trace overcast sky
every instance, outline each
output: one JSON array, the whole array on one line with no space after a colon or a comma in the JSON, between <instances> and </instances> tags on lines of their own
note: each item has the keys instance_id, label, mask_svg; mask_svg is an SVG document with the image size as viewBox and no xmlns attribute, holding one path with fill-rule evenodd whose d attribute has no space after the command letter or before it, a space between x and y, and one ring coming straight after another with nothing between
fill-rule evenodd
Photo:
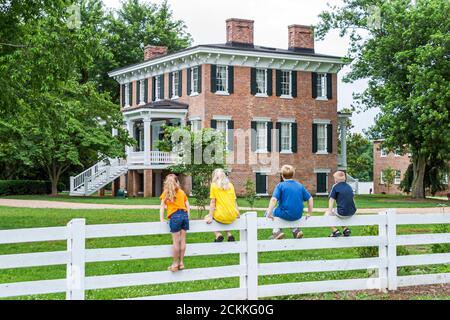
<instances>
[{"instance_id":1,"label":"overcast sky","mask_svg":"<svg viewBox=\"0 0 450 320\"><path fill-rule=\"evenodd\" d=\"M327 3L338 6L342 0L169 0L175 18L185 21L189 33L193 36L194 44L226 43L225 20L229 18L242 18L255 20L255 44L281 48L287 48L288 42L288 25L297 24L311 25L319 22L318 14L327 9ZM344 56L347 52L348 46L348 39L340 38L337 32L331 32L324 41L315 43L316 53ZM342 83L341 79L348 69L344 68L339 74L338 95L338 109L351 106L353 92L361 92L366 87L366 80L351 84ZM355 127L354 131L359 132L373 125L377 109L354 115L352 120ZM103 0L107 7L119 7L121 0ZM161 3L163 0L151 0L152 2Z\"/></svg>"}]
</instances>

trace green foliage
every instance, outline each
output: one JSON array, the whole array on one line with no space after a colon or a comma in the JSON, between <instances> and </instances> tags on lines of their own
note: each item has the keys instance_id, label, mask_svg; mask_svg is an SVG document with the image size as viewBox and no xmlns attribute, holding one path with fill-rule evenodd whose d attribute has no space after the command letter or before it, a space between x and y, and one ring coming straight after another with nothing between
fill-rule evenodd
<instances>
[{"instance_id":1,"label":"green foliage","mask_svg":"<svg viewBox=\"0 0 450 320\"><path fill-rule=\"evenodd\" d=\"M450 243L447 243L443 244L436 244L432 245L432 252L437 254L438 253L450 253ZM442 224L433 227L433 233L440 233L438 234L446 233L450 233L450 226L447 224Z\"/></svg>"},{"instance_id":2,"label":"green foliage","mask_svg":"<svg viewBox=\"0 0 450 320\"><path fill-rule=\"evenodd\" d=\"M0 180L0 196L21 195L42 195L50 193L52 188L51 182L47 181L41 181L31 180L33 181L25 180ZM58 190L62 190L63 186L58 184Z\"/></svg>"},{"instance_id":3,"label":"green foliage","mask_svg":"<svg viewBox=\"0 0 450 320\"><path fill-rule=\"evenodd\" d=\"M425 175L423 187L424 187L424 194L427 190L433 197L437 192L444 191L448 189L448 184L444 184L444 179L445 175L448 175L449 169L447 163L443 161L431 158L427 163L425 171ZM413 165L411 164L408 168L400 185L401 190L407 193L411 192L413 180Z\"/></svg>"},{"instance_id":4,"label":"green foliage","mask_svg":"<svg viewBox=\"0 0 450 320\"><path fill-rule=\"evenodd\" d=\"M357 248L358 255L362 258L366 258L377 257L378 255L378 248L376 247L360 247L362 248ZM378 226L374 225L372 226L365 226L362 231L362 236L377 236L378 234Z\"/></svg>"},{"instance_id":5,"label":"green foliage","mask_svg":"<svg viewBox=\"0 0 450 320\"><path fill-rule=\"evenodd\" d=\"M351 70L345 77L345 81L351 82L362 79L369 79L368 88L361 94L356 94L357 107L362 110L369 108L379 108L380 112L376 120L376 129L384 138L386 147L403 151L406 147L411 151L414 168L412 196L416 198L424 198L423 185L426 163L431 154L445 161L450 161L450 114L449 110L450 86L450 61L448 57L450 40L448 12L450 12L450 2L446 0L393 0L389 1L373 0L344 0L342 7L333 7L320 15L321 19L315 33L318 39L323 39L328 32L338 28L341 36L350 35L351 44L346 61L353 63Z\"/></svg>"},{"instance_id":6,"label":"green foliage","mask_svg":"<svg viewBox=\"0 0 450 320\"><path fill-rule=\"evenodd\" d=\"M247 179L245 185L245 199L248 203L250 206L252 210L255 206L256 201L260 199L256 192L256 185L252 179Z\"/></svg>"},{"instance_id":7,"label":"green foliage","mask_svg":"<svg viewBox=\"0 0 450 320\"><path fill-rule=\"evenodd\" d=\"M350 133L347 137L347 152L348 172L353 178L357 179L362 182L368 182L373 181L373 143L366 138L360 133Z\"/></svg>"},{"instance_id":8,"label":"green foliage","mask_svg":"<svg viewBox=\"0 0 450 320\"><path fill-rule=\"evenodd\" d=\"M383 180L389 194L389 191L392 185L394 184L396 172L395 170L389 167L384 170L383 171Z\"/></svg>"}]
</instances>

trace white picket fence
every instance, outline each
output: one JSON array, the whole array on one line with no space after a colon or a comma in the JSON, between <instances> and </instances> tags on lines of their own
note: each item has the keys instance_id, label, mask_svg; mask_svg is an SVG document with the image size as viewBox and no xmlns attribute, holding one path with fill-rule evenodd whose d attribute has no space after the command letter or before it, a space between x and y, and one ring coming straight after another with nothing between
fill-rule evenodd
<instances>
[{"instance_id":1,"label":"white picket fence","mask_svg":"<svg viewBox=\"0 0 450 320\"><path fill-rule=\"evenodd\" d=\"M85 277L85 263L163 258L171 257L171 245L121 248L86 249L86 239L169 234L167 223L142 223L99 225L85 225L85 219L72 220L66 227L43 228L0 231L0 244L26 243L48 241L67 240L67 251L0 255L0 269L21 268L56 265L67 265L67 279L62 279L0 284L0 298L66 292L66 298L72 300L84 300L86 290L90 290L227 278L240 277L240 288L137 298L142 300L159 299L193 300L200 299L245 299L254 300L259 298L300 294L372 289L386 291L405 286L450 283L450 273L403 276L397 276L397 268L406 266L450 264L450 253L397 256L397 246L403 246L425 244L450 243L450 234L429 234L397 235L396 229L398 225L450 224L450 214L398 214L393 210L374 215L360 215L345 221L332 217L314 217L294 223L257 217L256 213L249 213L230 226L216 224L208 225L201 221L191 221L191 233L202 233L215 231L240 230L240 241L232 243L208 243L188 244L186 257L231 254L240 254L240 264L211 268L189 269L175 273L166 271ZM379 236L363 236L344 238L310 238L290 240L258 240L258 230L277 228L312 228L345 225L352 226L378 225ZM267 263L258 263L258 253L279 251L350 248L356 247L379 247L379 256L374 258ZM258 276L354 270L378 269L376 278L370 278L259 285Z\"/></svg>"}]
</instances>

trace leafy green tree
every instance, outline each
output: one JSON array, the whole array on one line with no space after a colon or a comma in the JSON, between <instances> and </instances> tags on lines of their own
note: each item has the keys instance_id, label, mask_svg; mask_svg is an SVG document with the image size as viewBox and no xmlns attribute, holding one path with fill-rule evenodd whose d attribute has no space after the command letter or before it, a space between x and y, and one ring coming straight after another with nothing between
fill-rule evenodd
<instances>
[{"instance_id":1,"label":"leafy green tree","mask_svg":"<svg viewBox=\"0 0 450 320\"><path fill-rule=\"evenodd\" d=\"M350 133L347 138L347 151L348 173L353 177L363 182L368 182L373 181L373 143L361 134L359 133Z\"/></svg>"},{"instance_id":2,"label":"leafy green tree","mask_svg":"<svg viewBox=\"0 0 450 320\"><path fill-rule=\"evenodd\" d=\"M395 179L396 171L390 167L384 170L383 171L383 181L387 189L387 190L389 194L390 189L394 183Z\"/></svg>"},{"instance_id":3,"label":"leafy green tree","mask_svg":"<svg viewBox=\"0 0 450 320\"><path fill-rule=\"evenodd\" d=\"M377 118L377 131L382 133L387 149L411 150L414 176L412 187L412 197L423 199L426 164L432 154L445 161L450 160L450 115L449 110L450 86L450 62L448 58L450 38L450 20L448 16L450 5L449 0L393 0L389 1L375 0L344 0L342 7L333 7L320 15L321 21L316 29L316 37L322 40L331 29L338 29L341 36L350 35L351 43L347 58L352 67L351 71L346 75L345 80L349 82L369 78L368 89L362 94L355 95L360 109L379 107L381 111Z\"/></svg>"},{"instance_id":4,"label":"leafy green tree","mask_svg":"<svg viewBox=\"0 0 450 320\"><path fill-rule=\"evenodd\" d=\"M258 199L260 199L256 192L256 185L254 181L250 179L247 179L245 185L245 198L246 200L249 204L252 210L255 206L255 204Z\"/></svg>"}]
</instances>

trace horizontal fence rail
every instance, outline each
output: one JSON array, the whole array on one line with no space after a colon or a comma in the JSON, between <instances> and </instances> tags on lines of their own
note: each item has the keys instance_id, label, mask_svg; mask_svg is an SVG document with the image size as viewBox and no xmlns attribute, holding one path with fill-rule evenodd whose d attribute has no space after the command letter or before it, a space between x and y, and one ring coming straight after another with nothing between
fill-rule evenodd
<instances>
[{"instance_id":1,"label":"horizontal fence rail","mask_svg":"<svg viewBox=\"0 0 450 320\"><path fill-rule=\"evenodd\" d=\"M426 245L450 242L450 233L434 234L397 235L397 225L450 224L450 214L413 214L397 215L393 209L376 215L360 215L347 220L342 220L335 217L313 217L293 222L289 222L278 219L257 218L256 212L245 214L233 224L224 226L215 222L209 225L202 221L191 221L189 233L207 233L217 231L240 231L240 241L228 243L201 243L187 244L186 257L239 254L239 264L206 268L189 269L175 273L163 271L95 276L85 276L86 263L166 258L171 257L171 245L86 249L86 239L138 236L167 235L171 232L167 223L137 223L102 225L86 225L84 219L74 219L65 227L6 230L0 230L0 245L54 241L67 241L67 251L27 253L0 255L0 270L59 265L67 265L66 279L47 280L0 284L0 298L57 293L65 292L68 300L84 300L86 290L94 290L171 283L232 278L239 278L239 288L134 298L129 300L186 299L190 300L203 299L213 300L244 299L254 300L259 298L290 295L342 291L375 289L384 291L395 290L400 287L431 284L450 283L450 273L398 276L397 267L445 264L450 263L450 253L397 256L397 246ZM277 228L310 228L344 226L378 226L378 235L343 238L310 238L290 240L258 240L258 230ZM258 253L324 249L355 248L360 247L378 247L378 257L369 258L262 263L258 263ZM306 273L363 270L377 270L373 278L317 281L263 285L258 284L258 277Z\"/></svg>"}]
</instances>

